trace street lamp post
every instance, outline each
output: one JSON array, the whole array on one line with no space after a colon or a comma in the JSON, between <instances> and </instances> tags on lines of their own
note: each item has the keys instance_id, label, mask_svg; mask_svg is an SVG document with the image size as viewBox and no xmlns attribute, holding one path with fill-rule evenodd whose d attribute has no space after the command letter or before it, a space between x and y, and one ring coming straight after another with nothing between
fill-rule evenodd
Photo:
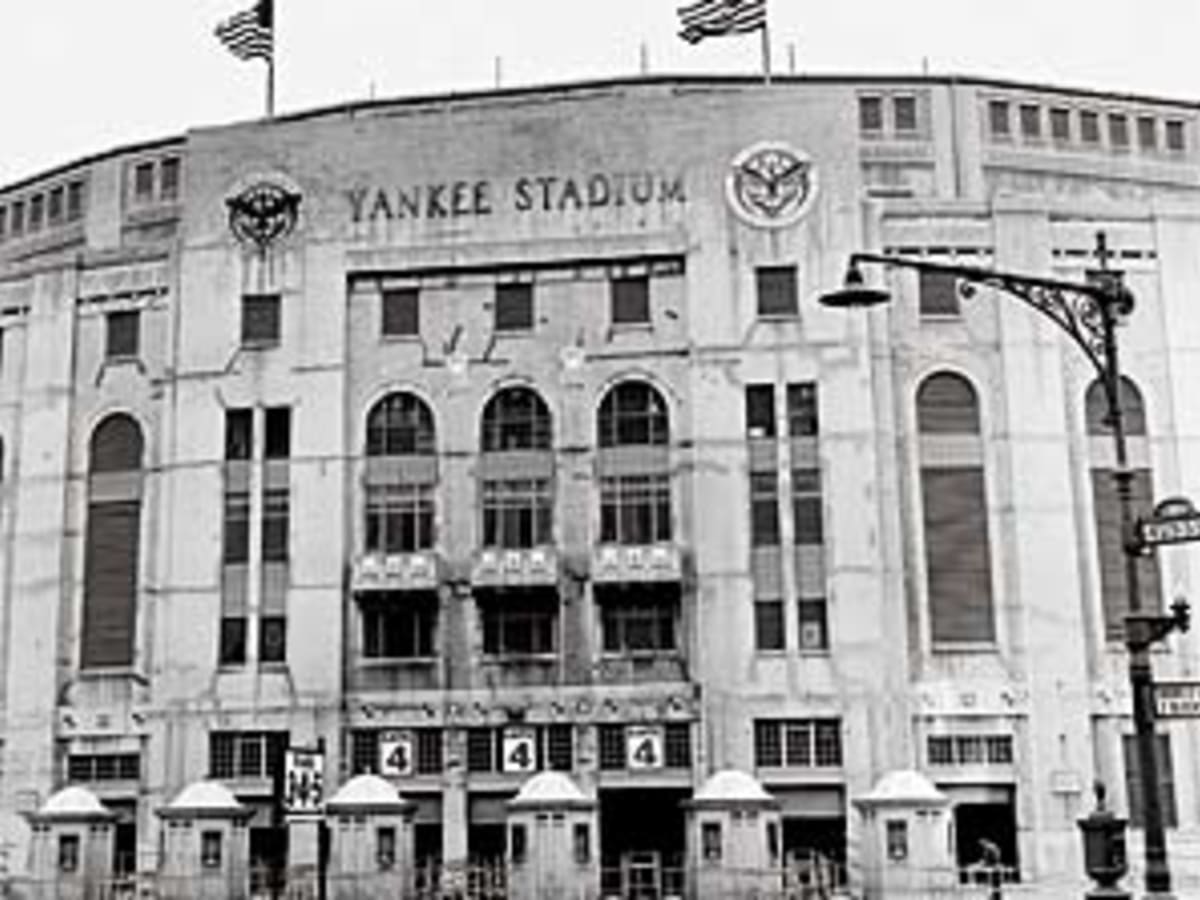
<instances>
[{"instance_id":1,"label":"street lamp post","mask_svg":"<svg viewBox=\"0 0 1200 900\"><path fill-rule=\"evenodd\" d=\"M1149 647L1176 629L1187 630L1187 604L1176 604L1170 617L1142 610L1138 564L1144 548L1135 530L1132 503L1133 471L1129 468L1121 396L1121 378L1116 331L1121 320L1132 312L1134 299L1118 271L1107 268L1108 250L1103 232L1097 234L1097 256L1101 264L1084 283L870 253L851 254L844 289L821 296L820 304L837 308L867 307L891 301L889 292L865 285L860 266L865 263L952 276L960 280L960 295L969 299L980 286L994 289L1017 299L1056 324L1082 350L1097 373L1103 389L1116 457L1113 475L1118 497L1124 551L1129 613L1126 619L1126 641L1143 804L1145 839L1145 887L1148 896L1169 896L1171 885L1159 794L1155 728L1154 689Z\"/></svg>"}]
</instances>

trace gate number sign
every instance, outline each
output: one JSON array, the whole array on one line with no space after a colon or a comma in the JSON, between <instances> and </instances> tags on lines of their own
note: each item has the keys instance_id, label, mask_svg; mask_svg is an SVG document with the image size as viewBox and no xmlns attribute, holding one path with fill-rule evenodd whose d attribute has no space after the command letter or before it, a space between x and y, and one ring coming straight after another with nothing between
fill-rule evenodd
<instances>
[{"instance_id":1,"label":"gate number sign","mask_svg":"<svg viewBox=\"0 0 1200 900\"><path fill-rule=\"evenodd\" d=\"M522 773L535 771L537 765L536 750L536 731L531 728L505 728L502 739L503 771Z\"/></svg>"},{"instance_id":2,"label":"gate number sign","mask_svg":"<svg viewBox=\"0 0 1200 900\"><path fill-rule=\"evenodd\" d=\"M312 816L321 814L323 806L323 783L324 753L320 750L308 748L288 748L285 753L284 790L284 810L290 816Z\"/></svg>"},{"instance_id":3,"label":"gate number sign","mask_svg":"<svg viewBox=\"0 0 1200 900\"><path fill-rule=\"evenodd\" d=\"M664 729L660 726L628 726L626 734L627 769L636 770L657 769L663 766Z\"/></svg>"},{"instance_id":4,"label":"gate number sign","mask_svg":"<svg viewBox=\"0 0 1200 900\"><path fill-rule=\"evenodd\" d=\"M382 776L408 776L413 774L413 746L412 733L408 731L387 731L380 736L379 747L379 771Z\"/></svg>"}]
</instances>

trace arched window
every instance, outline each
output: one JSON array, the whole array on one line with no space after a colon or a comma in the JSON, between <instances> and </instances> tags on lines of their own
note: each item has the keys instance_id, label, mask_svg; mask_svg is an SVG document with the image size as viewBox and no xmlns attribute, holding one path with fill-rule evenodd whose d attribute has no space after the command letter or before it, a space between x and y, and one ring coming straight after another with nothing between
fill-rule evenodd
<instances>
[{"instance_id":1,"label":"arched window","mask_svg":"<svg viewBox=\"0 0 1200 900\"><path fill-rule=\"evenodd\" d=\"M666 401L654 387L643 381L625 381L611 389L600 404L597 421L601 508L601 542L629 545L640 545L669 541L672 536L671 489L668 448L670 432Z\"/></svg>"},{"instance_id":2,"label":"arched window","mask_svg":"<svg viewBox=\"0 0 1200 900\"><path fill-rule=\"evenodd\" d=\"M101 421L92 434L89 456L89 496L86 535L81 661L82 668L118 667L133 665L136 628L143 444L141 429L133 418L124 414L114 414Z\"/></svg>"},{"instance_id":3,"label":"arched window","mask_svg":"<svg viewBox=\"0 0 1200 900\"><path fill-rule=\"evenodd\" d=\"M481 470L482 545L488 547L527 548L552 543L554 494L553 487L552 420L546 404L537 392L527 387L511 387L501 391L491 398L484 409L481 424Z\"/></svg>"},{"instance_id":4,"label":"arched window","mask_svg":"<svg viewBox=\"0 0 1200 900\"><path fill-rule=\"evenodd\" d=\"M926 377L916 395L927 586L931 634L934 644L994 642L995 634L986 494L978 402L974 388L964 377L943 371Z\"/></svg>"},{"instance_id":5,"label":"arched window","mask_svg":"<svg viewBox=\"0 0 1200 900\"><path fill-rule=\"evenodd\" d=\"M1091 383L1085 394L1085 410L1096 529L1101 596L1106 637L1113 642L1124 639L1124 617L1129 613L1129 598L1119 501L1113 474L1116 463L1107 395L1103 383L1097 379ZM1141 392L1131 379L1122 378L1118 388L1130 467L1132 472L1131 495L1134 514L1151 509L1154 504L1145 411ZM1139 590L1142 612L1159 612L1161 608L1161 580L1157 557L1148 557L1139 561Z\"/></svg>"},{"instance_id":6,"label":"arched window","mask_svg":"<svg viewBox=\"0 0 1200 900\"><path fill-rule=\"evenodd\" d=\"M365 549L371 553L398 554L430 549L434 543L434 488L437 478L433 417L427 405L418 397L409 393L392 393L379 400L367 414L365 486L366 490Z\"/></svg>"}]
</instances>

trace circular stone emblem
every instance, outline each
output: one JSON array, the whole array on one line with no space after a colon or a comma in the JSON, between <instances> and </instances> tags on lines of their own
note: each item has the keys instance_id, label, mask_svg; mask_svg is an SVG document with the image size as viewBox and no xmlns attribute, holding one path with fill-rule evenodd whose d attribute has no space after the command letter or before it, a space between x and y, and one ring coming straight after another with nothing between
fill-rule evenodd
<instances>
[{"instance_id":1,"label":"circular stone emblem","mask_svg":"<svg viewBox=\"0 0 1200 900\"><path fill-rule=\"evenodd\" d=\"M230 229L240 241L264 248L276 240L286 236L295 228L301 199L300 195L272 182L260 181L249 185L236 195L226 200L229 216Z\"/></svg>"},{"instance_id":2,"label":"circular stone emblem","mask_svg":"<svg viewBox=\"0 0 1200 900\"><path fill-rule=\"evenodd\" d=\"M817 189L816 171L809 156L785 144L777 142L764 142L748 147L735 157L726 180L727 199L736 214L749 225L766 228L779 228L794 224L808 211Z\"/></svg>"}]
</instances>

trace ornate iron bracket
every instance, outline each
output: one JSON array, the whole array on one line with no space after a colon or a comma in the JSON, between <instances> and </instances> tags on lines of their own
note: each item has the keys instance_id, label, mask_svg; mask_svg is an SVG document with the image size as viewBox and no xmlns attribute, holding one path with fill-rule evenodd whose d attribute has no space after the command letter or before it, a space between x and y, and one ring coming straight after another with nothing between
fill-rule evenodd
<instances>
[{"instance_id":1,"label":"ornate iron bracket","mask_svg":"<svg viewBox=\"0 0 1200 900\"><path fill-rule=\"evenodd\" d=\"M1170 615L1143 614L1129 615L1125 617L1126 646L1133 652L1142 651L1163 640L1173 631L1177 630L1184 634L1190 629L1190 606L1182 597L1172 602Z\"/></svg>"}]
</instances>

